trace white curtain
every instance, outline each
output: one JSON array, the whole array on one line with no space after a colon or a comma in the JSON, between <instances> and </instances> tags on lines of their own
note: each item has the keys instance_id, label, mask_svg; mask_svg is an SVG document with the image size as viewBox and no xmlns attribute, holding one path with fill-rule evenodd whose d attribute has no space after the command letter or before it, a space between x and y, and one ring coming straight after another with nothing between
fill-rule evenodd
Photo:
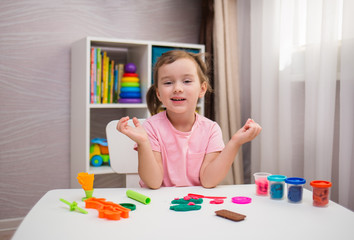
<instances>
[{"instance_id":1,"label":"white curtain","mask_svg":"<svg viewBox=\"0 0 354 240\"><path fill-rule=\"evenodd\" d=\"M222 130L225 144L229 141L235 132L242 127L240 109L240 100L239 81L238 62L237 29L236 27L237 15L236 0L219 0L214 2L215 13L214 22L214 67L215 89L215 106L216 120L219 124ZM221 184L241 184L244 182L243 175L243 166L242 149L240 149L230 170Z\"/></svg>"},{"instance_id":2,"label":"white curtain","mask_svg":"<svg viewBox=\"0 0 354 240\"><path fill-rule=\"evenodd\" d=\"M251 28L250 32L251 38L251 110L252 118L259 122L263 128L261 135L252 144L251 172L265 171L275 174L281 174L291 177L304 177L307 181L307 188L310 181L319 179L331 181L333 185L331 190L332 199L349 208L354 210L354 76L354 0L251 0Z\"/></svg>"}]
</instances>

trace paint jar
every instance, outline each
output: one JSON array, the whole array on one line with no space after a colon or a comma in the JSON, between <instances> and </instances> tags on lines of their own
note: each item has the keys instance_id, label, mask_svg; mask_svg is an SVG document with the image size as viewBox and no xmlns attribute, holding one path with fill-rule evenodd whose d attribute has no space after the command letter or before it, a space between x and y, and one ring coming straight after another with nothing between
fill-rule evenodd
<instances>
[{"instance_id":1,"label":"paint jar","mask_svg":"<svg viewBox=\"0 0 354 240\"><path fill-rule=\"evenodd\" d=\"M267 177L271 175L270 173L262 172L257 172L259 173L254 173L255 182L256 186L256 194L260 196L267 196L268 194L268 188L269 184L267 178Z\"/></svg>"},{"instance_id":2,"label":"paint jar","mask_svg":"<svg viewBox=\"0 0 354 240\"><path fill-rule=\"evenodd\" d=\"M320 180L314 180L316 181L311 181L310 185L313 187L313 206L321 207L325 207L328 205L330 196L330 188L332 185L332 183L328 181Z\"/></svg>"},{"instance_id":3,"label":"paint jar","mask_svg":"<svg viewBox=\"0 0 354 240\"><path fill-rule=\"evenodd\" d=\"M289 202L294 203L301 203L302 201L303 191L303 187L306 182L306 180L302 178L294 177L290 177L292 178L287 178L285 179L285 183L287 183L287 197Z\"/></svg>"},{"instance_id":4,"label":"paint jar","mask_svg":"<svg viewBox=\"0 0 354 240\"><path fill-rule=\"evenodd\" d=\"M269 182L269 190L270 198L273 199L279 200L283 198L284 194L285 186L285 182L284 182L287 177L283 175L271 175L267 177L267 178Z\"/></svg>"}]
</instances>

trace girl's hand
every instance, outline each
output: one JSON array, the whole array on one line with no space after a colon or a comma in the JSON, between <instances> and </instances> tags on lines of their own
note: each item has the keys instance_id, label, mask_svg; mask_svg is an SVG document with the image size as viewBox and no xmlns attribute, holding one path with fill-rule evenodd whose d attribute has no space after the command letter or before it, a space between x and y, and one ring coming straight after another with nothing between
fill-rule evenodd
<instances>
[{"instance_id":1,"label":"girl's hand","mask_svg":"<svg viewBox=\"0 0 354 240\"><path fill-rule=\"evenodd\" d=\"M135 117L132 119L135 127L133 127L129 125L128 124L129 117L128 116L126 117L122 117L119 121L116 128L117 128L118 131L124 134L134 141L138 144L140 144L146 141L148 141L148 136L145 130L140 123L136 117Z\"/></svg>"},{"instance_id":2,"label":"girl's hand","mask_svg":"<svg viewBox=\"0 0 354 240\"><path fill-rule=\"evenodd\" d=\"M241 145L250 141L254 139L260 133L262 129L260 125L252 120L253 119L248 119L244 126L240 129L232 136L232 140L237 142L240 146Z\"/></svg>"}]
</instances>

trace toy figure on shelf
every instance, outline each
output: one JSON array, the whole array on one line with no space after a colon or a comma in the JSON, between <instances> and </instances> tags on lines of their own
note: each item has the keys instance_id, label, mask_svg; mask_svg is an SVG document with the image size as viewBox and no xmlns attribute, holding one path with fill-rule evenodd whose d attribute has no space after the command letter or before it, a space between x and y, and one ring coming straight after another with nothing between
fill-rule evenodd
<instances>
[{"instance_id":1,"label":"toy figure on shelf","mask_svg":"<svg viewBox=\"0 0 354 240\"><path fill-rule=\"evenodd\" d=\"M90 153L90 162L92 166L97 167L98 167L104 164L109 165L110 165L109 159L110 161L108 150L108 144L106 139L100 138L95 138L91 140Z\"/></svg>"},{"instance_id":2,"label":"toy figure on shelf","mask_svg":"<svg viewBox=\"0 0 354 240\"><path fill-rule=\"evenodd\" d=\"M119 103L140 103L142 102L141 97L141 92L138 73L137 75L136 70L136 65L132 63L127 63L124 68L124 72L123 76L121 80L121 87L119 97Z\"/></svg>"}]
</instances>

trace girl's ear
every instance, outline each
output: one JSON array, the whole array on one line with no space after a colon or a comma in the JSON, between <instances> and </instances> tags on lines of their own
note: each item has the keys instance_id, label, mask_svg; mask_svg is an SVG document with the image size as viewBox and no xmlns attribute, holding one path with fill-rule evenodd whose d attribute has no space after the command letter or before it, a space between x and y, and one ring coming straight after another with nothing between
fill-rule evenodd
<instances>
[{"instance_id":1,"label":"girl's ear","mask_svg":"<svg viewBox=\"0 0 354 240\"><path fill-rule=\"evenodd\" d=\"M160 96L158 89L159 88L155 88L155 91L156 95L160 102L162 102Z\"/></svg>"},{"instance_id":2,"label":"girl's ear","mask_svg":"<svg viewBox=\"0 0 354 240\"><path fill-rule=\"evenodd\" d=\"M204 81L201 85L201 90L199 96L199 98L205 97L204 96L207 90L207 83L205 82Z\"/></svg>"}]
</instances>

